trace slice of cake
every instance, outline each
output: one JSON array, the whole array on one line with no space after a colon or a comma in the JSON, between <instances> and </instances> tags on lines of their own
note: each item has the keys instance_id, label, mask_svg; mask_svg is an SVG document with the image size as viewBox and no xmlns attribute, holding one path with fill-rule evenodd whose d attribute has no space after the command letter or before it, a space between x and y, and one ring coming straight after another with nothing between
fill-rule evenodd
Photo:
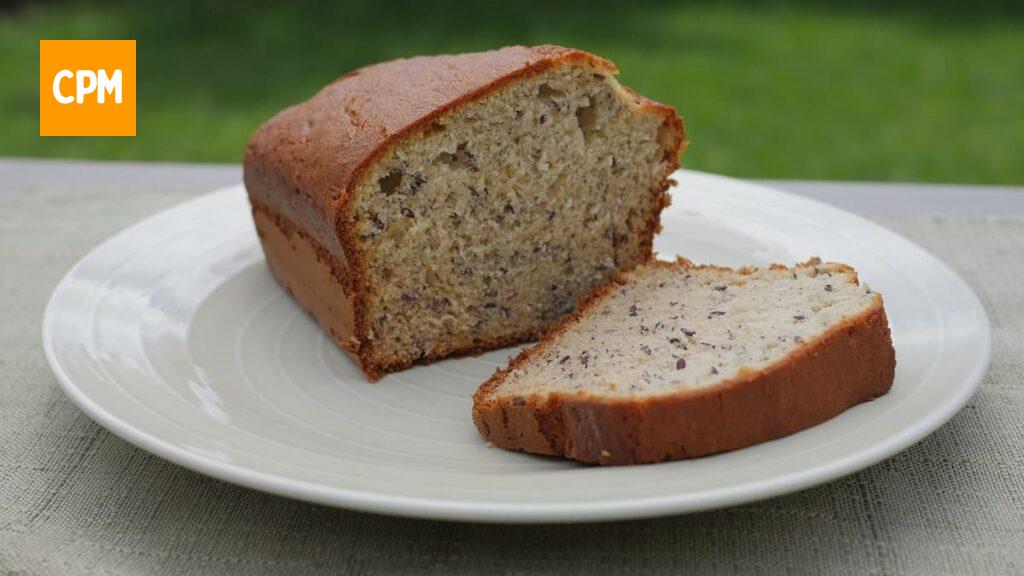
<instances>
[{"instance_id":1,"label":"slice of cake","mask_svg":"<svg viewBox=\"0 0 1024 576\"><path fill-rule=\"evenodd\" d=\"M620 276L587 296L580 307L483 384L474 397L473 418L480 433L498 447L603 464L630 464L696 457L739 448L790 434L822 422L855 405L887 393L894 379L895 355L881 296L860 283L852 267L815 260L790 268L776 265L766 269L732 269L694 265L686 261L652 263Z\"/></svg>"},{"instance_id":2,"label":"slice of cake","mask_svg":"<svg viewBox=\"0 0 1024 576\"><path fill-rule=\"evenodd\" d=\"M452 56L420 57L377 64L347 74L304 103L285 110L264 124L249 140L243 174L256 225L270 270L346 352L354 356L371 380L413 364L530 340L573 307L578 298L613 274L646 261L684 141L682 121L672 108L646 99L617 84L613 63L580 50L542 45Z\"/></svg>"}]
</instances>

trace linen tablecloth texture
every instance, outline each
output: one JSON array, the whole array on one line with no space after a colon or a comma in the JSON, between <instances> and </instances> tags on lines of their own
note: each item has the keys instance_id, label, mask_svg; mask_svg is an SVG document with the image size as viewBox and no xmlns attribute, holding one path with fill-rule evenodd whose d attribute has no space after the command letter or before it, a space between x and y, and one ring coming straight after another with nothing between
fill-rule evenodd
<instances>
[{"instance_id":1,"label":"linen tablecloth texture","mask_svg":"<svg viewBox=\"0 0 1024 576\"><path fill-rule=\"evenodd\" d=\"M569 526L498 526L397 519L306 504L225 484L166 462L132 446L100 428L65 398L46 364L40 344L40 321L49 293L69 267L90 248L136 219L191 196L194 191L121 189L85 190L36 189L0 195L0 573L81 574L446 573L462 572L631 574L651 572L917 574L1024 573L1024 250L1024 219L881 218L880 222L928 248L958 271L978 291L992 321L994 344L991 369L971 403L947 425L908 451L853 476L793 495L729 509L656 520Z\"/></svg>"}]
</instances>

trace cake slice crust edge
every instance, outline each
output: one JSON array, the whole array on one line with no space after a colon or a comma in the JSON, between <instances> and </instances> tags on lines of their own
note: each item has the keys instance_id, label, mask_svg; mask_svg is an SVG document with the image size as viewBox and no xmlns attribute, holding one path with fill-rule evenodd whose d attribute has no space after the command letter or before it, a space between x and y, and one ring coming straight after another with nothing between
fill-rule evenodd
<instances>
[{"instance_id":1,"label":"cake slice crust edge","mask_svg":"<svg viewBox=\"0 0 1024 576\"><path fill-rule=\"evenodd\" d=\"M582 462L605 465L639 464L698 457L733 450L789 435L827 421L851 407L887 393L893 383L896 360L881 295L870 307L833 325L822 334L758 370L750 370L707 387L642 398L604 397L585 392L503 397L495 393L511 371L526 364L547 347L553 345L568 326L585 319L590 310L617 287L629 280L626 272L588 294L573 311L542 336L538 344L524 350L503 369L499 369L474 395L473 421L481 435L500 449L561 456ZM658 262L649 265L671 267L699 267L681 258L674 263ZM814 265L820 261L813 259L802 265Z\"/></svg>"}]
</instances>

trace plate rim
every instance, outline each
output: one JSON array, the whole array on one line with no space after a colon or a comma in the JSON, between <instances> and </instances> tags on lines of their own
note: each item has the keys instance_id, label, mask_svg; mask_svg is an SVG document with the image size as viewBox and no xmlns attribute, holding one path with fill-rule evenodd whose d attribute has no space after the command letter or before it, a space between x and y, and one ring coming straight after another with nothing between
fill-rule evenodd
<instances>
[{"instance_id":1,"label":"plate rim","mask_svg":"<svg viewBox=\"0 0 1024 576\"><path fill-rule=\"evenodd\" d=\"M981 353L957 391L919 421L903 429L899 434L830 462L769 478L732 486L678 494L641 497L584 503L495 503L483 501L453 501L382 493L320 484L251 469L243 465L217 460L141 430L111 413L84 393L64 370L55 351L51 331L58 297L80 268L103 247L119 241L132 231L146 226L156 219L189 204L205 200L212 196L245 191L241 183L209 191L151 214L123 228L89 250L62 277L49 296L42 318L41 333L44 356L61 389L79 409L101 426L122 439L165 460L219 480L283 497L359 511L404 517L450 521L500 523L574 523L660 517L698 512L768 499L830 482L878 463L911 447L945 424L964 407L979 387L990 365L992 342L990 319L976 292L960 275L928 250L898 233L857 214L818 200L763 184L695 170L679 170L684 173L717 181L724 185L759 189L841 213L871 227L898 238L921 253L959 285L980 323L981 337L978 343Z\"/></svg>"}]
</instances>

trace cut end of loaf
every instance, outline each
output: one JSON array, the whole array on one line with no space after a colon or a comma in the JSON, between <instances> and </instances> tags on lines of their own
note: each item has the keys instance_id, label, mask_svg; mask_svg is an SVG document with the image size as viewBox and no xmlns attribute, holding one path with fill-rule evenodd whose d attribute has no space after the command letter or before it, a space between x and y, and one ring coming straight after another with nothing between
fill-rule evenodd
<instances>
[{"instance_id":1,"label":"cut end of loaf","mask_svg":"<svg viewBox=\"0 0 1024 576\"><path fill-rule=\"evenodd\" d=\"M380 157L356 186L347 223L364 266L363 362L379 371L397 370L416 362L530 340L571 309L580 296L619 271L648 260L660 212L667 202L668 175L675 169L683 135L677 117L621 89L609 70L585 61L570 61L509 82L489 94L438 117Z\"/></svg>"},{"instance_id":2,"label":"cut end of loaf","mask_svg":"<svg viewBox=\"0 0 1024 576\"><path fill-rule=\"evenodd\" d=\"M821 422L854 405L885 393L893 381L895 359L881 297L859 282L852 267L813 260L799 266L733 270L687 263L652 263L620 277L590 295L580 309L545 335L539 344L524 351L483 385L474 398L474 420L482 435L500 447L606 464L640 463L699 456L745 446L789 434Z\"/></svg>"}]
</instances>

